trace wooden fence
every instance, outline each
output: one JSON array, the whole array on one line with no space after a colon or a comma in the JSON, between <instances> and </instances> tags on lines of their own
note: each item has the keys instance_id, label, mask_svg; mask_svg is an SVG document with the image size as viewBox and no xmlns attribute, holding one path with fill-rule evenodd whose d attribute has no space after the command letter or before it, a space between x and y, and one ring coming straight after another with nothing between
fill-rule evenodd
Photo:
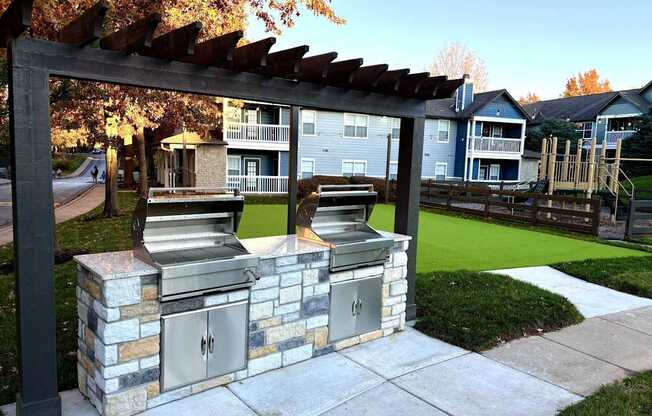
<instances>
[{"instance_id":1,"label":"wooden fence","mask_svg":"<svg viewBox=\"0 0 652 416\"><path fill-rule=\"evenodd\" d=\"M600 223L600 209L601 203L599 199L591 199L520 192L463 185L454 185L438 183L430 181L423 181L421 189L421 204L426 207L443 209L485 217L524 223L556 227L566 230L577 232L597 235Z\"/></svg>"},{"instance_id":2,"label":"wooden fence","mask_svg":"<svg viewBox=\"0 0 652 416\"><path fill-rule=\"evenodd\" d=\"M630 200L628 220L627 221L627 226L626 237L630 238L639 236L652 234L652 200Z\"/></svg>"}]
</instances>

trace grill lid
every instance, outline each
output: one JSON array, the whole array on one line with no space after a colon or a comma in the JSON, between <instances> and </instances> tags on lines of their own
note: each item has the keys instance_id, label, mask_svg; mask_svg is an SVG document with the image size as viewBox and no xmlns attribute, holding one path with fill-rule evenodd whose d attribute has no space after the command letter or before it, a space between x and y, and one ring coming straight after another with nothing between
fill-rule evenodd
<instances>
[{"instance_id":1,"label":"grill lid","mask_svg":"<svg viewBox=\"0 0 652 416\"><path fill-rule=\"evenodd\" d=\"M241 217L244 205L244 198L236 191L230 191L225 188L151 188L147 197L139 199L135 212L132 225L132 234L136 256L161 269L173 265L231 258L248 253L235 236Z\"/></svg>"}]
</instances>

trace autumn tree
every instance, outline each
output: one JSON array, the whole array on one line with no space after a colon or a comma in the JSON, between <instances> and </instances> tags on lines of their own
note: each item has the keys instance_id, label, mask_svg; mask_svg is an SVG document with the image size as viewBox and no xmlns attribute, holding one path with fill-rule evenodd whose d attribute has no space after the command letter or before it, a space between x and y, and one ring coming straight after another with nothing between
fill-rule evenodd
<instances>
[{"instance_id":1,"label":"autumn tree","mask_svg":"<svg viewBox=\"0 0 652 416\"><path fill-rule=\"evenodd\" d=\"M62 133L74 130L89 132L88 140L92 142L103 141L107 150L107 182L116 183L117 178L109 178L116 171L117 161L109 160L117 154L117 148L126 141L133 142L133 136L141 133L144 128L155 128L161 120L173 120L190 127L202 122L211 124L218 116L214 99L209 97L191 96L170 92L154 91L130 87L75 81L52 81L56 84L52 90L60 89L60 96L53 111L52 129L63 132L56 137L67 137ZM105 29L108 34L123 27L154 11L161 11L162 21L157 30L157 35L201 19L203 26L199 41L233 31L246 29L248 16L252 16L264 23L267 31L279 34L283 27L291 27L304 9L340 25L345 21L336 15L329 0L296 0L279 2L274 0L109 0L110 9L105 22ZM54 39L61 28L93 4L97 0L69 0L60 2L44 1L35 1L33 13L33 36ZM107 197L105 203L105 213L110 216L118 212L117 199L112 194L114 186L107 186ZM147 183L146 166L140 166L140 177ZM0 0L0 11L4 11L12 0ZM0 86L6 90L6 78ZM141 184L141 191L146 192L146 185ZM0 62L4 69L6 62ZM143 152L144 146L138 146ZM145 158L139 155L141 162Z\"/></svg>"},{"instance_id":2,"label":"autumn tree","mask_svg":"<svg viewBox=\"0 0 652 416\"><path fill-rule=\"evenodd\" d=\"M609 79L600 80L600 76L596 69L591 69L589 70L571 77L567 80L565 89L561 97L571 97L608 92L612 91Z\"/></svg>"},{"instance_id":3,"label":"autumn tree","mask_svg":"<svg viewBox=\"0 0 652 416\"><path fill-rule=\"evenodd\" d=\"M469 74L474 85L474 91L479 92L486 91L488 84L488 75L485 63L475 52L464 45L456 42L447 45L439 51L429 69L429 72L433 75L446 75L450 78L462 78L463 75Z\"/></svg>"},{"instance_id":4,"label":"autumn tree","mask_svg":"<svg viewBox=\"0 0 652 416\"><path fill-rule=\"evenodd\" d=\"M526 105L534 103L541 101L540 97L535 93L531 92L528 92L525 96L521 96L518 100L518 102L522 105Z\"/></svg>"}]
</instances>

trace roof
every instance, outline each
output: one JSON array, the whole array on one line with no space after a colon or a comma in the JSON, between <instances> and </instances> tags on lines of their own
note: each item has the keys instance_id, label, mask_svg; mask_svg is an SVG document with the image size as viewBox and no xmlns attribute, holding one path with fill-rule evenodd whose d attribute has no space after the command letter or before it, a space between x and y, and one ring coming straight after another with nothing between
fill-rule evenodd
<instances>
[{"instance_id":1,"label":"roof","mask_svg":"<svg viewBox=\"0 0 652 416\"><path fill-rule=\"evenodd\" d=\"M500 90L491 91L475 94L474 97L473 102L461 112L459 114L459 118L469 118L476 112L500 96L504 96L515 105L524 116L529 120L531 115L512 97L506 89L502 89Z\"/></svg>"},{"instance_id":2,"label":"roof","mask_svg":"<svg viewBox=\"0 0 652 416\"><path fill-rule=\"evenodd\" d=\"M522 158L529 159L541 159L541 153L539 152L527 149L524 149L523 153Z\"/></svg>"},{"instance_id":3,"label":"roof","mask_svg":"<svg viewBox=\"0 0 652 416\"><path fill-rule=\"evenodd\" d=\"M526 105L525 108L532 118L534 123L538 123L550 119L559 119L577 122L594 120L602 110L618 98L623 98L635 106L643 112L648 112L652 104L645 99L642 94L646 89L652 86L652 81L641 89L634 89L601 93L574 97L568 97L538 102Z\"/></svg>"},{"instance_id":4,"label":"roof","mask_svg":"<svg viewBox=\"0 0 652 416\"><path fill-rule=\"evenodd\" d=\"M455 98L444 98L446 99L430 100L426 102L426 116L434 118L456 118L457 114L455 111Z\"/></svg>"},{"instance_id":5,"label":"roof","mask_svg":"<svg viewBox=\"0 0 652 416\"><path fill-rule=\"evenodd\" d=\"M183 132L163 139L162 138L161 143L166 144L183 144L185 139L185 144L190 145L200 145L205 144L209 145L214 144L227 144L221 141L215 140L208 138L203 138L198 134L194 132Z\"/></svg>"},{"instance_id":6,"label":"roof","mask_svg":"<svg viewBox=\"0 0 652 416\"><path fill-rule=\"evenodd\" d=\"M652 81L651 81L643 87L641 89L639 93L642 94L648 89L652 87Z\"/></svg>"},{"instance_id":7,"label":"roof","mask_svg":"<svg viewBox=\"0 0 652 416\"><path fill-rule=\"evenodd\" d=\"M472 103L459 113L455 113L455 98L450 98L434 100L430 100L426 102L426 116L430 118L454 118L465 119L470 117L476 112L497 98L503 95L507 97L521 112L528 120L530 117L527 111L511 96L506 89L497 90L474 94Z\"/></svg>"}]
</instances>

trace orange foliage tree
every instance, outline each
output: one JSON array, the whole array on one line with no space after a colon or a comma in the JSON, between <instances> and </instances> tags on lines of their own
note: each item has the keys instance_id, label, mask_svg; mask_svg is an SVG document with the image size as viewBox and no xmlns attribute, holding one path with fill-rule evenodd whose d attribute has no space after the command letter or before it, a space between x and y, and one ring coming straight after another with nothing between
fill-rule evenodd
<instances>
[{"instance_id":1,"label":"orange foliage tree","mask_svg":"<svg viewBox=\"0 0 652 416\"><path fill-rule=\"evenodd\" d=\"M178 93L70 80L53 80L51 85L52 97L52 124L54 132L65 132L69 135L57 134L57 138L68 138L71 131L83 132L91 144L102 142L107 149L107 192L105 202L105 215L112 216L118 213L115 169L108 169L117 165L117 148L125 143L131 143L134 136L142 138L143 129L157 127L163 120L171 125L195 128L201 125L210 125L219 115L219 108L214 97L191 96ZM290 0L286 1L266 0L108 0L110 8L105 21L105 31L109 33L124 27L152 12L159 11L162 15L162 21L157 30L157 35L199 20L204 24L199 41L237 30L246 30L249 15L263 22L267 31L279 34L284 27L292 27L303 8L336 24L343 24L344 20L335 14L330 0ZM98 0L35 0L33 14L33 34L37 37L54 40L59 30ZM141 191L146 191L147 175L146 166L140 166ZM5 10L11 0L0 0L0 13ZM0 80L2 90L6 91L6 77ZM1 54L0 65L4 66L5 54ZM140 155L139 160L145 160L144 155Z\"/></svg>"},{"instance_id":2,"label":"orange foliage tree","mask_svg":"<svg viewBox=\"0 0 652 416\"><path fill-rule=\"evenodd\" d=\"M525 96L521 96L518 100L518 101L521 105L525 105L535 103L541 101L540 97L535 93L531 92L528 92Z\"/></svg>"},{"instance_id":3,"label":"orange foliage tree","mask_svg":"<svg viewBox=\"0 0 652 416\"><path fill-rule=\"evenodd\" d=\"M590 69L590 70L580 73L576 76L572 76L567 80L565 89L561 97L569 97L594 94L612 91L610 83L608 79L600 80L600 75L596 69Z\"/></svg>"}]
</instances>

